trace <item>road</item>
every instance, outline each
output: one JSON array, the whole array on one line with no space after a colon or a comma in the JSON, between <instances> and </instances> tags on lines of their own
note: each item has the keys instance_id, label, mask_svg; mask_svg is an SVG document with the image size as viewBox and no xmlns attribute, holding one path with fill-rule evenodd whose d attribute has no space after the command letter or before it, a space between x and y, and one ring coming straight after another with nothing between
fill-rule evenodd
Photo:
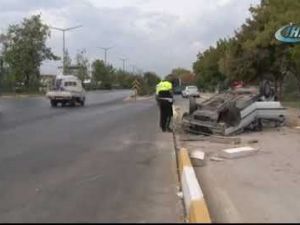
<instances>
[{"instance_id":1,"label":"road","mask_svg":"<svg viewBox=\"0 0 300 225\"><path fill-rule=\"evenodd\" d=\"M176 195L177 189L177 181L172 137L171 133L161 133L158 127L158 116L157 107L153 99L134 102L125 102L124 98L129 95L129 91L105 91L88 93L86 107L79 107L51 108L46 98L36 97L21 99L0 99L0 132L0 222L180 222L182 218L181 202Z\"/></svg>"},{"instance_id":2,"label":"road","mask_svg":"<svg viewBox=\"0 0 300 225\"><path fill-rule=\"evenodd\" d=\"M275 128L264 128L262 132L256 132L244 133L238 136L242 141L242 146L248 145L261 149L256 155L254 155L242 158L225 160L221 162L209 160L211 156L217 155L219 151L237 146L230 144L223 144L206 141L201 141L181 142L180 144L190 150L200 150L206 152L207 160L205 167L195 167L195 171L204 193L213 222L220 223L294 223L300 222L300 204L298 200L300 197L300 166L299 162L300 150L300 141L299 137L300 131L289 127ZM184 111L188 111L188 101L180 98L176 98L176 104L181 107ZM248 143L249 140L256 140L258 143Z\"/></svg>"}]
</instances>

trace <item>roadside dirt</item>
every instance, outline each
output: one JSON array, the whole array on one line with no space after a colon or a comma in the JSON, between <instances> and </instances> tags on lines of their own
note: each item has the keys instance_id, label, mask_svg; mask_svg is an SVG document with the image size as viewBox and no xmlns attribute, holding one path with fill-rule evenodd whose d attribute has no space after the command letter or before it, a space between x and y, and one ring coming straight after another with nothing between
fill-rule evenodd
<instances>
[{"instance_id":1,"label":"roadside dirt","mask_svg":"<svg viewBox=\"0 0 300 225\"><path fill-rule=\"evenodd\" d=\"M300 127L299 109L292 108L288 108L287 126L278 128L274 127L266 127L260 132L246 132L234 137L240 139L241 143L218 143L201 137L196 135L187 134L182 131L179 124L176 125L178 143L180 147L184 147L191 151L196 150L200 150L206 153L205 166L195 168L196 173L204 193L213 222L222 223L249 222L254 223L295 222L299 222L300 218L300 203L295 200L300 198L300 166L299 162L300 152ZM219 155L219 151L229 148L242 146L250 146L259 149L259 152L254 155L236 159L222 159ZM188 109L186 101L178 100L178 105L175 106L176 115L180 116ZM181 120L174 118L176 123Z\"/></svg>"},{"instance_id":2,"label":"roadside dirt","mask_svg":"<svg viewBox=\"0 0 300 225\"><path fill-rule=\"evenodd\" d=\"M295 127L300 126L300 110L298 109L292 108L288 108L288 112L287 125L289 127Z\"/></svg>"}]
</instances>

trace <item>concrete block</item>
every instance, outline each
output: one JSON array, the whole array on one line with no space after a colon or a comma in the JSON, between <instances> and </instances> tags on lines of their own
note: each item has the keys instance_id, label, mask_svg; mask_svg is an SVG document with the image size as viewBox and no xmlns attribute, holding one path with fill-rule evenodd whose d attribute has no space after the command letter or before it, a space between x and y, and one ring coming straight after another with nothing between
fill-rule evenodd
<instances>
[{"instance_id":1,"label":"concrete block","mask_svg":"<svg viewBox=\"0 0 300 225\"><path fill-rule=\"evenodd\" d=\"M205 165L205 153L199 150L196 150L192 151L190 155L192 163L192 165L196 167L203 166Z\"/></svg>"},{"instance_id":2,"label":"concrete block","mask_svg":"<svg viewBox=\"0 0 300 225\"><path fill-rule=\"evenodd\" d=\"M234 144L236 145L241 143L241 138L237 137L227 137L215 136L211 136L209 140L211 142L217 143L230 144Z\"/></svg>"},{"instance_id":3,"label":"concrete block","mask_svg":"<svg viewBox=\"0 0 300 225\"><path fill-rule=\"evenodd\" d=\"M254 148L249 146L244 146L246 147L233 148L222 150L219 155L220 157L227 158L231 159L236 158L244 157L252 155L258 152L259 149L258 148Z\"/></svg>"},{"instance_id":4,"label":"concrete block","mask_svg":"<svg viewBox=\"0 0 300 225\"><path fill-rule=\"evenodd\" d=\"M211 161L220 162L225 161L223 160L225 159L221 158L215 156L210 158Z\"/></svg>"}]
</instances>

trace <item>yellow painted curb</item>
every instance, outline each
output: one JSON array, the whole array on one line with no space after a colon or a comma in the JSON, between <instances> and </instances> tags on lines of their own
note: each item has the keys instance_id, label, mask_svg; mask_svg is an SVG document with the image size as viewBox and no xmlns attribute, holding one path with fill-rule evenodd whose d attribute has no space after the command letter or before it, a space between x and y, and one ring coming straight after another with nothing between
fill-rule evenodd
<instances>
[{"instance_id":1,"label":"yellow painted curb","mask_svg":"<svg viewBox=\"0 0 300 225\"><path fill-rule=\"evenodd\" d=\"M200 186L196 177L189 155L188 150L184 148L179 150L178 156L180 176L182 189L183 190L183 194L188 221L191 223L211 223L210 215Z\"/></svg>"},{"instance_id":2,"label":"yellow painted curb","mask_svg":"<svg viewBox=\"0 0 300 225\"><path fill-rule=\"evenodd\" d=\"M188 151L186 149L182 148L181 150L180 148L179 155L179 166L180 176L182 176L184 166L187 166L192 167L191 160L190 160Z\"/></svg>"},{"instance_id":3,"label":"yellow painted curb","mask_svg":"<svg viewBox=\"0 0 300 225\"><path fill-rule=\"evenodd\" d=\"M209 213L204 199L200 200L192 201L189 212L188 219L190 223L211 223L211 221Z\"/></svg>"}]
</instances>

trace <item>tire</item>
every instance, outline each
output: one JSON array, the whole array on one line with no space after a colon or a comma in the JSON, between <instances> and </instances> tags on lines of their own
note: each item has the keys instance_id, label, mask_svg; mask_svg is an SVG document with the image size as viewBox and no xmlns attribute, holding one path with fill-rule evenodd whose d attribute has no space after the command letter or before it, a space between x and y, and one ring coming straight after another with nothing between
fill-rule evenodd
<instances>
[{"instance_id":1,"label":"tire","mask_svg":"<svg viewBox=\"0 0 300 225\"><path fill-rule=\"evenodd\" d=\"M197 105L195 98L191 97L189 99L189 112L190 114L194 113L197 109L198 108Z\"/></svg>"},{"instance_id":2,"label":"tire","mask_svg":"<svg viewBox=\"0 0 300 225\"><path fill-rule=\"evenodd\" d=\"M83 106L85 105L85 99L84 97L81 101L80 99L80 105Z\"/></svg>"},{"instance_id":3,"label":"tire","mask_svg":"<svg viewBox=\"0 0 300 225\"><path fill-rule=\"evenodd\" d=\"M70 100L70 106L75 107L76 105L76 99L72 99L74 100Z\"/></svg>"},{"instance_id":4,"label":"tire","mask_svg":"<svg viewBox=\"0 0 300 225\"><path fill-rule=\"evenodd\" d=\"M52 107L57 107L57 101L53 100L51 100L50 103Z\"/></svg>"},{"instance_id":5,"label":"tire","mask_svg":"<svg viewBox=\"0 0 300 225\"><path fill-rule=\"evenodd\" d=\"M273 92L273 90L272 90L270 81L266 80L264 80L260 85L260 95L266 97L264 98L268 98L272 96Z\"/></svg>"}]
</instances>

